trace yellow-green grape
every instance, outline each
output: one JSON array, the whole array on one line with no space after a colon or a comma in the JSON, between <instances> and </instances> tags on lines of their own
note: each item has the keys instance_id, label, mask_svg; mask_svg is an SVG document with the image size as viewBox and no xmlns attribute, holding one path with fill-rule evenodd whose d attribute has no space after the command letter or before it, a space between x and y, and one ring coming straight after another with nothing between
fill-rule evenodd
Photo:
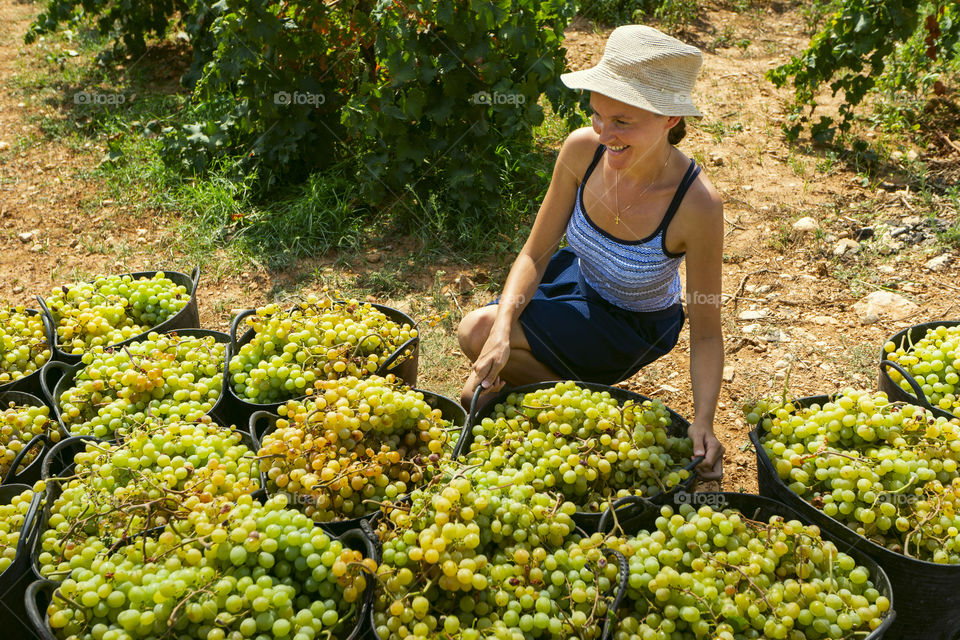
<instances>
[{"instance_id":1,"label":"yellow-green grape","mask_svg":"<svg viewBox=\"0 0 960 640\"><path fill-rule=\"evenodd\" d=\"M676 511L670 506L662 507L655 530L604 539L598 534L591 539L622 552L629 561L628 587L613 640L712 638L727 640L755 637L774 639L826 638L843 639L862 638L880 626L890 607L889 599L880 593L871 573L831 542L821 539L819 528L776 516L763 523L735 510L683 504Z\"/></svg>"},{"instance_id":2,"label":"yellow-green grape","mask_svg":"<svg viewBox=\"0 0 960 640\"><path fill-rule=\"evenodd\" d=\"M941 325L927 330L923 337L911 345L905 338L901 346L889 341L884 345L885 358L898 364L910 373L921 386L925 397L930 404L960 417L960 359L960 325L948 327ZM899 372L891 368L886 370L893 381L910 394L914 393L911 386Z\"/></svg>"},{"instance_id":3,"label":"yellow-green grape","mask_svg":"<svg viewBox=\"0 0 960 640\"><path fill-rule=\"evenodd\" d=\"M466 455L469 463L480 465L483 470L522 470L528 466L535 469L531 482L538 490L557 491L576 504L581 511L600 512L611 500L630 495L648 496L677 487L690 475L684 468L692 461L692 442L688 437L669 436L670 414L660 401L630 402L621 405L606 392L591 391L569 381L523 395L511 393L503 404L498 404L491 415L473 426L474 439Z\"/></svg>"},{"instance_id":4,"label":"yellow-green grape","mask_svg":"<svg viewBox=\"0 0 960 640\"><path fill-rule=\"evenodd\" d=\"M11 470L12 464L15 458L36 435L47 434L53 443L59 441L60 435L57 422L49 417L49 408L45 406L22 406L10 401L7 407L0 412L0 478L5 477ZM36 448L26 455L22 462L23 466L29 465L35 458L40 449Z\"/></svg>"},{"instance_id":5,"label":"yellow-green grape","mask_svg":"<svg viewBox=\"0 0 960 640\"><path fill-rule=\"evenodd\" d=\"M75 469L62 481L62 491L51 506L50 517L41 536L39 561L43 575L57 575L67 569L74 557L105 545L109 547L123 538L155 527L177 522L180 533L186 536L202 515L216 517L224 507L260 488L258 464L254 453L243 444L240 433L205 419L196 423L181 422L166 424L150 419L134 428L120 444L91 443L74 457Z\"/></svg>"},{"instance_id":6,"label":"yellow-green grape","mask_svg":"<svg viewBox=\"0 0 960 640\"><path fill-rule=\"evenodd\" d=\"M146 338L119 349L111 350L95 347L83 355L82 361L86 366L77 372L73 386L65 390L59 398L62 420L66 428L74 435L91 435L107 439L123 434L130 425L142 422L149 416L166 421L195 421L211 410L219 398L222 390L225 344L216 342L212 336L201 337L150 332Z\"/></svg>"},{"instance_id":7,"label":"yellow-green grape","mask_svg":"<svg viewBox=\"0 0 960 640\"><path fill-rule=\"evenodd\" d=\"M105 347L122 342L147 331L174 316L189 303L190 295L185 286L175 284L161 271L152 276L135 279L129 275L99 276L93 281L55 288L45 301L54 318L60 349L69 354L81 354L95 346Z\"/></svg>"},{"instance_id":8,"label":"yellow-green grape","mask_svg":"<svg viewBox=\"0 0 960 640\"><path fill-rule=\"evenodd\" d=\"M282 310L276 303L259 308L246 322L255 332L253 339L240 347L229 363L229 370L232 387L239 398L256 403L265 404L303 396L316 380L333 379L347 376L362 377L376 372L389 356L418 333L410 324L398 324L370 304L356 301L335 301L326 296L310 295L290 310Z\"/></svg>"},{"instance_id":9,"label":"yellow-green grape","mask_svg":"<svg viewBox=\"0 0 960 640\"><path fill-rule=\"evenodd\" d=\"M316 638L345 640L356 628L363 594L378 564L319 530L307 516L287 508L280 496L258 505L246 494L208 520L205 513L195 518L198 527L205 527L201 537L181 535L176 526L167 526L162 533L136 539L114 548L93 547L73 557L46 611L55 638L66 640L80 637L142 639L168 636L186 640L219 640L257 637L297 640Z\"/></svg>"},{"instance_id":10,"label":"yellow-green grape","mask_svg":"<svg viewBox=\"0 0 960 640\"><path fill-rule=\"evenodd\" d=\"M16 552L22 528L30 505L35 493L31 490L26 490L11 499L9 503L0 505L0 575L16 560Z\"/></svg>"},{"instance_id":11,"label":"yellow-green grape","mask_svg":"<svg viewBox=\"0 0 960 640\"><path fill-rule=\"evenodd\" d=\"M572 518L577 506L555 494L537 490L519 478L445 462L439 475L428 485L411 493L409 501L386 507L377 532L383 544L373 618L374 628L382 640L452 638L600 638L610 603L609 592L617 583L617 565L604 558L602 541L584 540L576 534Z\"/></svg>"},{"instance_id":12,"label":"yellow-green grape","mask_svg":"<svg viewBox=\"0 0 960 640\"><path fill-rule=\"evenodd\" d=\"M802 408L793 404L766 403L767 412L749 418L760 424L762 444L780 478L794 493L857 533L890 550L923 560L944 564L960 564L960 421L933 417L930 412L913 405L889 402L885 393L847 389L831 401Z\"/></svg>"},{"instance_id":13,"label":"yellow-green grape","mask_svg":"<svg viewBox=\"0 0 960 640\"><path fill-rule=\"evenodd\" d=\"M295 506L319 522L352 518L378 511L381 501L394 499L430 478L441 460L450 456L458 429L425 401L422 393L398 383L393 375L316 381L312 394L302 401L290 400L280 408L275 430L263 437L259 454L270 492L285 492Z\"/></svg>"},{"instance_id":14,"label":"yellow-green grape","mask_svg":"<svg viewBox=\"0 0 960 640\"><path fill-rule=\"evenodd\" d=\"M10 307L3 305L0 311L0 384L11 382L31 374L48 361L51 356L51 346L48 341L41 314L27 314L24 306Z\"/></svg>"}]
</instances>

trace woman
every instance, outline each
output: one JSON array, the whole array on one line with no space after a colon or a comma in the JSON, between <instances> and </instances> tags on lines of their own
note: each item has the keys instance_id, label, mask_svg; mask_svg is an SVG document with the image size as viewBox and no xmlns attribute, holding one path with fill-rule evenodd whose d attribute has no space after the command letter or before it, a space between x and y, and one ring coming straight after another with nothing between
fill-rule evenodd
<instances>
[{"instance_id":1,"label":"woman","mask_svg":"<svg viewBox=\"0 0 960 640\"><path fill-rule=\"evenodd\" d=\"M479 383L490 396L505 384L519 385L548 380L571 379L613 384L631 376L643 366L668 352L676 343L684 320L678 267L686 256L687 310L691 324L690 365L695 414L689 430L695 454L706 456L698 471L702 479L720 479L724 449L712 431L723 366L723 347L720 314L723 219L721 198L693 161L673 146L685 135L683 116L700 116L690 97L701 62L700 51L652 28L631 24L613 30L597 67L560 76L567 87L591 91L592 126L572 132L562 145L547 192L526 243L511 268L498 302L465 315L457 331L461 347L474 364L461 396L466 404ZM568 247L556 251L565 234Z\"/></svg>"}]
</instances>

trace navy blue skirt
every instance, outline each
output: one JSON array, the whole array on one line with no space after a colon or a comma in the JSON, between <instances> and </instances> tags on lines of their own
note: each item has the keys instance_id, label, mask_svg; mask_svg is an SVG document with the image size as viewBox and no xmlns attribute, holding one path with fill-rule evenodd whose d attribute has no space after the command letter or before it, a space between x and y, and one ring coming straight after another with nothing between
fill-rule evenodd
<instances>
[{"instance_id":1,"label":"navy blue skirt","mask_svg":"<svg viewBox=\"0 0 960 640\"><path fill-rule=\"evenodd\" d=\"M572 250L564 247L552 257L534 297L525 308L519 319L535 358L553 370L560 378L605 384L614 384L630 377L643 367L669 352L676 344L685 319L682 305L678 303L666 309L652 312L637 312L621 308L607 301L582 279L579 262Z\"/></svg>"}]
</instances>

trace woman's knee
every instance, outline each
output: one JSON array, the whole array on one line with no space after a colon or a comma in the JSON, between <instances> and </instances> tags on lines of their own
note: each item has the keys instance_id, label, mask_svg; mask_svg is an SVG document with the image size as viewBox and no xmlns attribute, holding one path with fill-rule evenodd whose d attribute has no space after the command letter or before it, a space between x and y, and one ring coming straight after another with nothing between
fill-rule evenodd
<instances>
[{"instance_id":1,"label":"woman's knee","mask_svg":"<svg viewBox=\"0 0 960 640\"><path fill-rule=\"evenodd\" d=\"M491 329L496 315L496 304L473 310L463 317L458 327L458 340L462 350L471 360L475 360L478 356L484 345Z\"/></svg>"}]
</instances>

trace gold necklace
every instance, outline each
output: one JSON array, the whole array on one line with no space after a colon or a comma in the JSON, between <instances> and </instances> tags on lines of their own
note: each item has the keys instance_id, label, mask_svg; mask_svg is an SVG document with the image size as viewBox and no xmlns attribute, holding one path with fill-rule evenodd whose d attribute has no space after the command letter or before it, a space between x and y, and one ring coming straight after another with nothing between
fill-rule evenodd
<instances>
[{"instance_id":1,"label":"gold necklace","mask_svg":"<svg viewBox=\"0 0 960 640\"><path fill-rule=\"evenodd\" d=\"M669 161L672 154L668 153L665 161L653 181L652 181L635 197L638 199L644 195L659 179ZM621 212L619 204L619 177L620 171L616 171L615 195L616 211L615 224L619 226ZM630 204L625 208L628 209L634 205Z\"/></svg>"}]
</instances>

